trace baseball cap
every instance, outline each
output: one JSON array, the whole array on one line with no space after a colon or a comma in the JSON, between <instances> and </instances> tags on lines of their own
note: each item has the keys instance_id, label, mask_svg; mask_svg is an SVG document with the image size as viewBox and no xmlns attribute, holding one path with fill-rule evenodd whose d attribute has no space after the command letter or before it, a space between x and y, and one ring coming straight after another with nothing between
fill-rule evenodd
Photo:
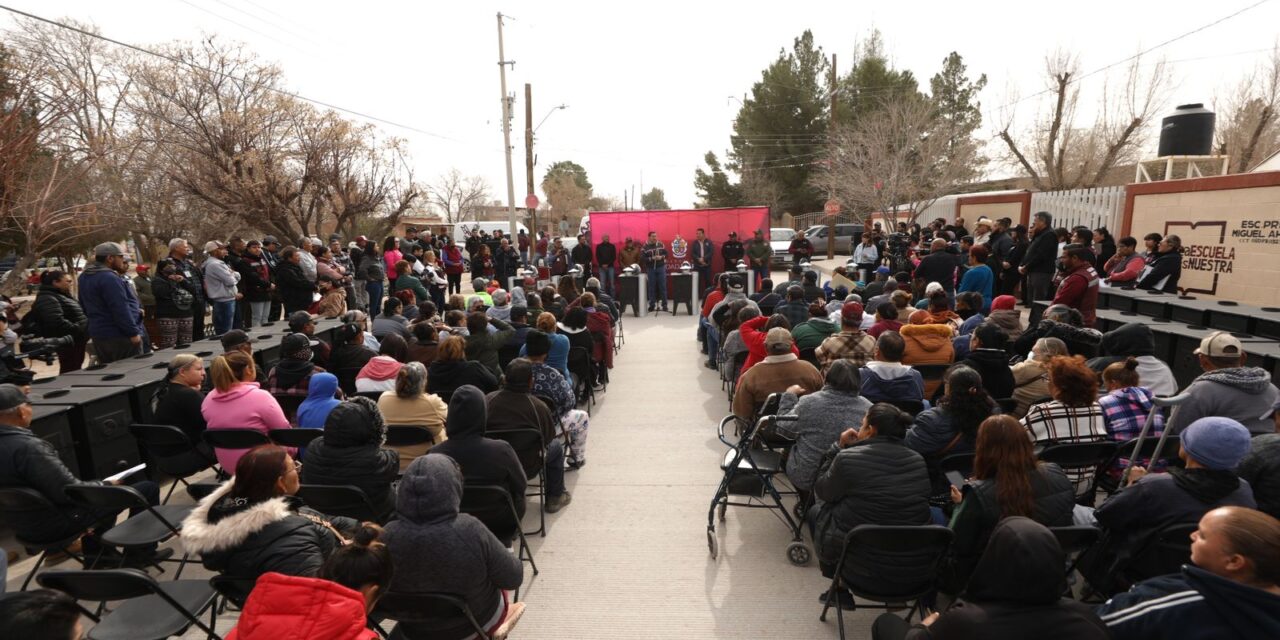
<instances>
[{"instance_id":1,"label":"baseball cap","mask_svg":"<svg viewBox=\"0 0 1280 640\"><path fill-rule=\"evenodd\" d=\"M278 239L272 235L268 235L263 238L262 242L263 246L273 244L279 244Z\"/></svg>"},{"instance_id":2,"label":"baseball cap","mask_svg":"<svg viewBox=\"0 0 1280 640\"><path fill-rule=\"evenodd\" d=\"M975 226L982 226L993 227L994 225L990 219L985 217L980 217L975 224Z\"/></svg>"},{"instance_id":3,"label":"baseball cap","mask_svg":"<svg viewBox=\"0 0 1280 640\"><path fill-rule=\"evenodd\" d=\"M886 275L891 273L891 269L887 266L882 265L876 269L876 274L886 274Z\"/></svg>"},{"instance_id":4,"label":"baseball cap","mask_svg":"<svg viewBox=\"0 0 1280 640\"><path fill-rule=\"evenodd\" d=\"M789 352L793 343L792 335L790 331L781 327L774 327L767 332L765 342L766 350L771 354L779 354Z\"/></svg>"},{"instance_id":5,"label":"baseball cap","mask_svg":"<svg viewBox=\"0 0 1280 640\"><path fill-rule=\"evenodd\" d=\"M736 231L730 231L728 235L730 236L728 237L737 237L737 235L738 235Z\"/></svg>"},{"instance_id":6,"label":"baseball cap","mask_svg":"<svg viewBox=\"0 0 1280 640\"><path fill-rule=\"evenodd\" d=\"M215 240L212 240L207 242L204 246L204 251L207 253L223 248L227 245L219 241Z\"/></svg>"},{"instance_id":7,"label":"baseball cap","mask_svg":"<svg viewBox=\"0 0 1280 640\"><path fill-rule=\"evenodd\" d=\"M8 411L24 404L29 404L29 399L21 388L13 384L0 384L0 411Z\"/></svg>"},{"instance_id":8,"label":"baseball cap","mask_svg":"<svg viewBox=\"0 0 1280 640\"><path fill-rule=\"evenodd\" d=\"M368 237L364 235L361 235L356 238L356 242L368 242Z\"/></svg>"},{"instance_id":9,"label":"baseball cap","mask_svg":"<svg viewBox=\"0 0 1280 640\"><path fill-rule=\"evenodd\" d=\"M299 331L307 324L313 322L321 316L315 316L305 311L294 311L288 318L288 322L289 328L293 331Z\"/></svg>"},{"instance_id":10,"label":"baseball cap","mask_svg":"<svg viewBox=\"0 0 1280 640\"><path fill-rule=\"evenodd\" d=\"M95 246L94 251L95 257L99 257L122 256L126 255L126 250L121 244L113 242L105 242Z\"/></svg>"},{"instance_id":11,"label":"baseball cap","mask_svg":"<svg viewBox=\"0 0 1280 640\"><path fill-rule=\"evenodd\" d=\"M224 351L230 351L243 344L251 343L255 341L244 330L232 330L223 334L220 338L221 343Z\"/></svg>"},{"instance_id":12,"label":"baseball cap","mask_svg":"<svg viewBox=\"0 0 1280 640\"><path fill-rule=\"evenodd\" d=\"M135 272L141 273L148 272L150 268L149 266L144 264L136 265Z\"/></svg>"},{"instance_id":13,"label":"baseball cap","mask_svg":"<svg viewBox=\"0 0 1280 640\"><path fill-rule=\"evenodd\" d=\"M842 317L845 321L852 322L861 322L864 311L863 305L859 302L847 302L842 305L841 312Z\"/></svg>"},{"instance_id":14,"label":"baseball cap","mask_svg":"<svg viewBox=\"0 0 1280 640\"><path fill-rule=\"evenodd\" d=\"M1251 435L1247 428L1235 420L1224 417L1205 417L1194 421L1181 432L1181 446L1188 456L1209 469L1220 470L1230 470L1236 468L1251 448Z\"/></svg>"},{"instance_id":15,"label":"baseball cap","mask_svg":"<svg viewBox=\"0 0 1280 640\"><path fill-rule=\"evenodd\" d=\"M292 333L287 335L282 339L281 346L281 354L292 354L304 348L314 347L320 345L319 341L309 338L306 334L298 333Z\"/></svg>"},{"instance_id":16,"label":"baseball cap","mask_svg":"<svg viewBox=\"0 0 1280 640\"><path fill-rule=\"evenodd\" d=\"M1200 341L1200 346L1193 352L1197 355L1203 355L1209 357L1225 357L1238 356L1243 353L1242 343L1229 332L1217 331L1208 335Z\"/></svg>"}]
</instances>

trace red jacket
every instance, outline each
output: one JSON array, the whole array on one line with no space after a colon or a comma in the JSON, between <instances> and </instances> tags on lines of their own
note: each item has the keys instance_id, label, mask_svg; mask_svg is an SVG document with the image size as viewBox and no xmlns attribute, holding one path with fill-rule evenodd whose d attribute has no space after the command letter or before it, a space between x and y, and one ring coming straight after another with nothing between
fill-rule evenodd
<instances>
[{"instance_id":1,"label":"red jacket","mask_svg":"<svg viewBox=\"0 0 1280 640\"><path fill-rule=\"evenodd\" d=\"M748 356L739 374L739 380L751 367L760 362L768 355L765 348L766 333L763 329L770 317L761 315L741 324L739 330L740 336L748 348ZM799 355L799 351L793 342L792 353Z\"/></svg>"},{"instance_id":2,"label":"red jacket","mask_svg":"<svg viewBox=\"0 0 1280 640\"><path fill-rule=\"evenodd\" d=\"M1084 265L1071 272L1064 277L1052 301L1053 304L1064 304L1080 311L1086 327L1092 328L1096 320L1096 312L1100 281L1094 269L1088 265Z\"/></svg>"},{"instance_id":3,"label":"red jacket","mask_svg":"<svg viewBox=\"0 0 1280 640\"><path fill-rule=\"evenodd\" d=\"M716 304L723 300L725 293L718 288L717 288L707 295L700 312L702 317L709 318L709 314Z\"/></svg>"},{"instance_id":4,"label":"red jacket","mask_svg":"<svg viewBox=\"0 0 1280 640\"><path fill-rule=\"evenodd\" d=\"M1115 256L1108 260L1104 268L1109 282L1136 282L1146 263L1143 257L1135 253L1127 257Z\"/></svg>"},{"instance_id":5,"label":"red jacket","mask_svg":"<svg viewBox=\"0 0 1280 640\"><path fill-rule=\"evenodd\" d=\"M226 640L375 640L379 635L366 627L367 622L364 599L361 593L332 582L315 578L289 576L269 571L259 577L235 628L226 636Z\"/></svg>"}]
</instances>

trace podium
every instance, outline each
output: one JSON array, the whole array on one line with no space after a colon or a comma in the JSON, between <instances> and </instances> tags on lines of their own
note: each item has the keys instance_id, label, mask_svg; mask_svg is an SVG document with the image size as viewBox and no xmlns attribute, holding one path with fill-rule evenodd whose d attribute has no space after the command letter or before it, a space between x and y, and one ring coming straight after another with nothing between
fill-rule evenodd
<instances>
[{"instance_id":1,"label":"podium","mask_svg":"<svg viewBox=\"0 0 1280 640\"><path fill-rule=\"evenodd\" d=\"M679 271L669 274L669 280L668 295L671 301L671 312L673 316L677 314L678 308L681 304L685 304L689 316L694 315L694 308L701 309L698 305L699 277L696 271L685 272Z\"/></svg>"},{"instance_id":2,"label":"podium","mask_svg":"<svg viewBox=\"0 0 1280 640\"><path fill-rule=\"evenodd\" d=\"M647 289L647 276L641 272L640 274L623 274L619 276L617 292L615 299L619 305L619 314L624 313L629 305L632 309L634 316L639 317L646 307Z\"/></svg>"}]
</instances>

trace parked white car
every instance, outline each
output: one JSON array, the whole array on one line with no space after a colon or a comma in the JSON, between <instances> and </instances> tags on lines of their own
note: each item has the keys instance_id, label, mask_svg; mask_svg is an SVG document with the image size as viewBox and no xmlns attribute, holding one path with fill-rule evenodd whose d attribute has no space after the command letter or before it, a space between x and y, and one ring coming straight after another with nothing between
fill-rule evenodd
<instances>
[{"instance_id":1,"label":"parked white car","mask_svg":"<svg viewBox=\"0 0 1280 640\"><path fill-rule=\"evenodd\" d=\"M772 252L772 258L771 260L773 265L784 265L790 261L789 247L797 232L792 228L770 228L770 244Z\"/></svg>"}]
</instances>

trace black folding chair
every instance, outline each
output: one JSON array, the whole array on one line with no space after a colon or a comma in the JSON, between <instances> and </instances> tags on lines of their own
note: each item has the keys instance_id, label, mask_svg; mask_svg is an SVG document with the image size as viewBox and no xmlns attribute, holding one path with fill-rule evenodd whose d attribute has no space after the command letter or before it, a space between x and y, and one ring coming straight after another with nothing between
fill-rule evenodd
<instances>
[{"instance_id":1,"label":"black folding chair","mask_svg":"<svg viewBox=\"0 0 1280 640\"><path fill-rule=\"evenodd\" d=\"M847 534L820 618L823 622L840 586L845 586L855 597L879 603L870 607L889 610L893 603L908 602L913 604L907 616L907 622L918 608L924 618L920 600L935 591L938 566L947 552L953 536L949 528L937 525L903 526L859 525ZM837 605L839 637L844 640L843 609ZM891 575L869 566L867 561L880 566L892 565L894 569Z\"/></svg>"},{"instance_id":2,"label":"black folding chair","mask_svg":"<svg viewBox=\"0 0 1280 640\"><path fill-rule=\"evenodd\" d=\"M1191 563L1191 546L1190 535L1199 528L1197 523L1180 523L1167 526L1159 530L1141 553L1142 566L1149 569L1147 578L1180 572L1182 565Z\"/></svg>"},{"instance_id":3,"label":"black folding chair","mask_svg":"<svg viewBox=\"0 0 1280 640\"><path fill-rule=\"evenodd\" d=\"M956 471L967 477L972 474L975 454L971 452L969 453L960 453L945 455L938 463L938 468L944 474L951 471Z\"/></svg>"},{"instance_id":4,"label":"black folding chair","mask_svg":"<svg viewBox=\"0 0 1280 640\"><path fill-rule=\"evenodd\" d=\"M376 620L385 619L403 623L411 623L423 637L430 637L432 629L444 629L453 627L459 620L464 619L469 623L478 638L485 640L491 640L491 636L481 625L464 599L452 594L433 592L410 593L390 591L379 598L375 606L372 617ZM402 633L397 637L404 637Z\"/></svg>"},{"instance_id":5,"label":"black folding chair","mask_svg":"<svg viewBox=\"0 0 1280 640\"><path fill-rule=\"evenodd\" d=\"M1090 442L1050 443L1038 453L1038 458L1043 461L1058 464L1075 485L1078 504L1093 505L1099 475L1104 472L1108 463L1112 458L1119 443L1110 439Z\"/></svg>"},{"instance_id":6,"label":"black folding chair","mask_svg":"<svg viewBox=\"0 0 1280 640\"><path fill-rule=\"evenodd\" d=\"M1138 464L1147 466L1149 471L1153 471L1150 458L1160 444L1160 436L1151 436L1143 439L1139 450L1135 452L1138 447L1138 439L1136 438L1119 443L1112 456L1102 467L1103 471L1098 477L1098 487L1109 495L1115 493L1121 486L1123 479L1112 477L1110 470L1119 468L1122 460L1132 460L1136 458ZM1180 436L1168 434L1164 436L1164 445L1161 453L1170 453L1159 460L1165 467L1174 466L1181 467L1184 463L1177 454L1180 446Z\"/></svg>"},{"instance_id":7,"label":"black folding chair","mask_svg":"<svg viewBox=\"0 0 1280 640\"><path fill-rule=\"evenodd\" d=\"M1011 414L1015 412L1018 404L1016 399L1012 398L999 398L994 400L1000 408L1003 414Z\"/></svg>"},{"instance_id":8,"label":"black folding chair","mask_svg":"<svg viewBox=\"0 0 1280 640\"><path fill-rule=\"evenodd\" d=\"M932 397L930 387L930 383L934 383L935 386L940 385L946 372L953 365L949 364L914 364L910 366L920 373L925 384L926 399Z\"/></svg>"},{"instance_id":9,"label":"black folding chair","mask_svg":"<svg viewBox=\"0 0 1280 640\"><path fill-rule=\"evenodd\" d=\"M207 429L201 434L205 442L216 449L245 450L266 444L271 444L271 440L267 435L253 429ZM234 475L235 469L227 469L227 473Z\"/></svg>"},{"instance_id":10,"label":"black folding chair","mask_svg":"<svg viewBox=\"0 0 1280 640\"><path fill-rule=\"evenodd\" d=\"M533 480L543 473L546 463L546 444L539 429L531 427L511 429L501 429L486 431L485 437L506 442L514 449L526 475L532 485ZM546 484L544 476L535 484L536 490L526 495L532 496L537 495L539 502L539 529L522 533L529 535L536 533L545 538L546 533L545 516Z\"/></svg>"},{"instance_id":11,"label":"black folding chair","mask_svg":"<svg viewBox=\"0 0 1280 640\"><path fill-rule=\"evenodd\" d=\"M42 587L61 591L78 600L104 602L121 601L107 615L100 615L78 604L83 613L96 623L86 635L90 640L158 640L181 635L194 625L211 638L221 638L215 633L216 619L216 592L205 580L177 580L160 583L144 572L136 569L110 569L89 571L50 571L36 578ZM205 624L200 618L206 610L210 611L209 624Z\"/></svg>"},{"instance_id":12,"label":"black folding chair","mask_svg":"<svg viewBox=\"0 0 1280 640\"><path fill-rule=\"evenodd\" d=\"M147 424L132 424L129 431L146 451L148 462L153 468L168 477L173 478L173 482L162 500L162 504L166 503L179 484L188 485L186 479L210 467L216 467L216 461L211 452L202 450L180 428L169 425Z\"/></svg>"},{"instance_id":13,"label":"black folding chair","mask_svg":"<svg viewBox=\"0 0 1280 640\"><path fill-rule=\"evenodd\" d=\"M290 423L295 423L297 411L301 404L306 399L306 395L276 394L272 394Z\"/></svg>"},{"instance_id":14,"label":"black folding chair","mask_svg":"<svg viewBox=\"0 0 1280 640\"><path fill-rule=\"evenodd\" d=\"M509 547L518 539L518 555L522 561L529 561L535 577L539 572L521 525L521 521L510 493L504 486L492 484L465 483L459 509L460 512L469 514L481 521L503 544ZM519 588L515 592L515 601L519 600Z\"/></svg>"},{"instance_id":15,"label":"black folding chair","mask_svg":"<svg viewBox=\"0 0 1280 640\"><path fill-rule=\"evenodd\" d=\"M432 434L424 425L386 425L387 429L385 447L402 447L413 446L427 443L433 440Z\"/></svg>"},{"instance_id":16,"label":"black folding chair","mask_svg":"<svg viewBox=\"0 0 1280 640\"><path fill-rule=\"evenodd\" d=\"M351 485L335 485L301 484L296 495L308 506L324 514L349 517L361 521L383 522L385 518L379 515L363 490Z\"/></svg>"},{"instance_id":17,"label":"black folding chair","mask_svg":"<svg viewBox=\"0 0 1280 640\"><path fill-rule=\"evenodd\" d=\"M337 377L339 384L339 388L348 396L353 395L356 391L355 381L358 374L362 367L344 367L331 372Z\"/></svg>"},{"instance_id":18,"label":"black folding chair","mask_svg":"<svg viewBox=\"0 0 1280 640\"><path fill-rule=\"evenodd\" d=\"M63 517L61 511L42 494L33 489L18 487L0 488L0 521L14 528L17 523L38 520L48 521ZM83 528L68 536L52 540L36 540L19 535L15 536L17 542L26 549L41 551L37 561L25 579L20 590L25 591L51 551L64 552L83 563L83 557L66 549L76 542L95 522L86 522Z\"/></svg>"},{"instance_id":19,"label":"black folding chair","mask_svg":"<svg viewBox=\"0 0 1280 640\"><path fill-rule=\"evenodd\" d=\"M194 508L194 505L163 505L153 506L136 488L126 485L75 484L65 487L64 491L72 502L94 510L117 513L129 509L139 512L101 534L101 543L120 548L126 557L131 549L150 548L180 534L181 524ZM174 578L178 581L189 557L189 553L184 553ZM100 557L101 553L89 565L90 570L95 567Z\"/></svg>"},{"instance_id":20,"label":"black folding chair","mask_svg":"<svg viewBox=\"0 0 1280 640\"><path fill-rule=\"evenodd\" d=\"M1048 527L1059 543L1069 561L1066 573L1067 577L1075 570L1082 557L1097 543L1101 536L1101 530L1095 527L1086 525L1075 525L1071 526Z\"/></svg>"},{"instance_id":21,"label":"black folding chair","mask_svg":"<svg viewBox=\"0 0 1280 640\"><path fill-rule=\"evenodd\" d=\"M255 586L256 580L252 579L239 578L223 575L217 575L209 579L210 586L223 598L225 603L230 603L239 609L243 609L245 602Z\"/></svg>"},{"instance_id":22,"label":"black folding chair","mask_svg":"<svg viewBox=\"0 0 1280 640\"><path fill-rule=\"evenodd\" d=\"M271 429L268 433L269 438L273 443L285 447L302 448L308 446L314 440L323 436L323 429L300 428L290 428L286 429Z\"/></svg>"},{"instance_id":23,"label":"black folding chair","mask_svg":"<svg viewBox=\"0 0 1280 640\"><path fill-rule=\"evenodd\" d=\"M574 389L575 395L580 403L585 403L588 415L590 415L592 407L595 403L593 375L592 371L593 367L591 355L584 347L573 347L568 351L567 362L568 368L574 380Z\"/></svg>"}]
</instances>

